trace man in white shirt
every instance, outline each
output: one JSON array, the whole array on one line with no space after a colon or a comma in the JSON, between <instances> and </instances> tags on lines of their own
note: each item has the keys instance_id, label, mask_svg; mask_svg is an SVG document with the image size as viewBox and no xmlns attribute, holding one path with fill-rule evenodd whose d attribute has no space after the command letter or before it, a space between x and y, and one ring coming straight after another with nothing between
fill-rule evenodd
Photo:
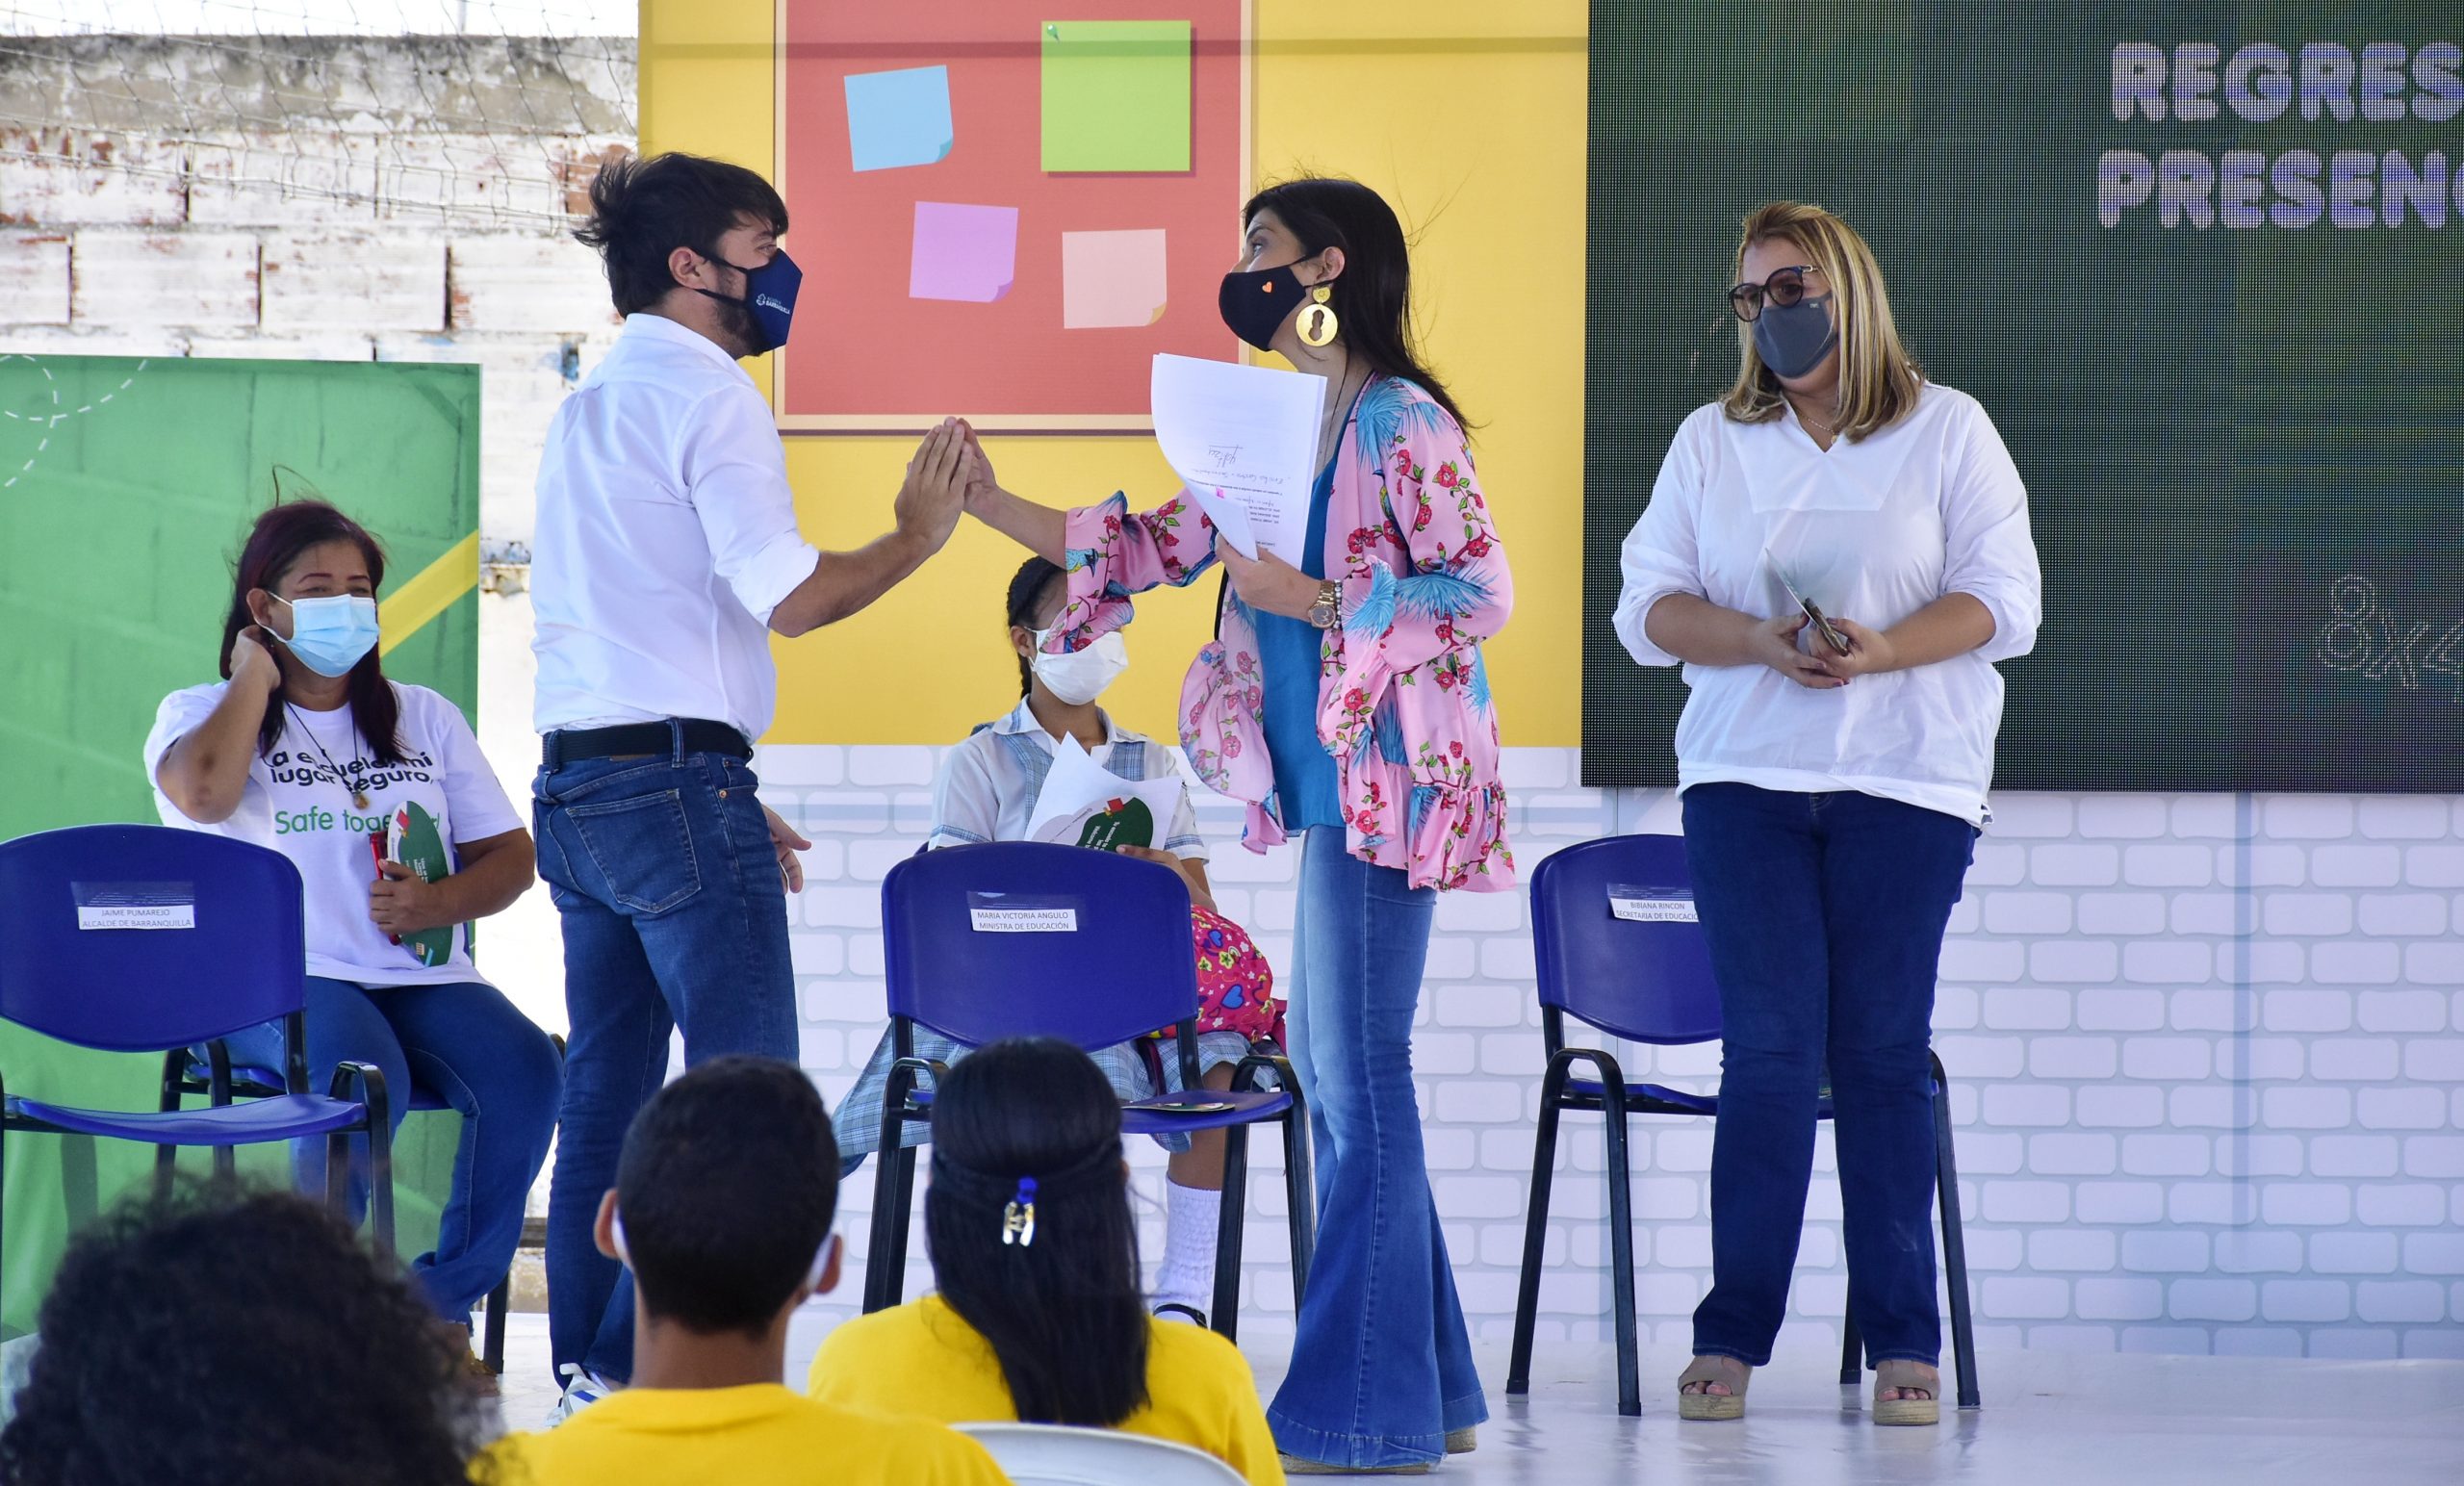
<instances>
[{"instance_id":1,"label":"man in white shirt","mask_svg":"<svg viewBox=\"0 0 2464 1486\"><path fill-rule=\"evenodd\" d=\"M567 1383L559 1418L630 1375L633 1299L620 1265L599 1254L591 1229L630 1119L665 1079L670 1031L681 1027L688 1063L731 1053L796 1060L799 1048L783 898L802 884L795 849L810 845L757 799L750 753L771 721L777 686L767 635L798 636L863 609L947 542L971 463L963 424L944 421L920 445L893 505L894 529L853 552L819 552L800 536L773 414L738 361L784 343L801 275L778 243L789 224L781 196L752 170L690 155L669 154L609 166L593 184L593 219L576 236L601 251L624 329L615 347L558 410L540 469L532 578L538 678L534 722L544 740L533 808L541 869L562 915L571 1031L547 1253L553 1361Z\"/></svg>"}]
</instances>

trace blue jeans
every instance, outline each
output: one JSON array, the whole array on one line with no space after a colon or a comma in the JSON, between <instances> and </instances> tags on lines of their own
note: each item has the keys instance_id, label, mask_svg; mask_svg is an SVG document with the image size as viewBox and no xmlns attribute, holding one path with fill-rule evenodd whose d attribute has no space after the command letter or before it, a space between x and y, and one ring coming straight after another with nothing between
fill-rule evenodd
<instances>
[{"instance_id":1,"label":"blue jeans","mask_svg":"<svg viewBox=\"0 0 2464 1486\"><path fill-rule=\"evenodd\" d=\"M1371 865L1348 855L1343 827L1319 828L1304 833L1288 1017L1292 1059L1310 1106L1320 1225L1316 1259L1299 1307L1291 1366L1267 1416L1282 1451L1337 1466L1380 1466L1433 1462L1443 1455L1446 1433L1479 1423L1487 1413L1429 1185L1410 1059L1410 1040L1436 899L1434 889L1411 889L1399 869Z\"/></svg>"},{"instance_id":2,"label":"blue jeans","mask_svg":"<svg viewBox=\"0 0 2464 1486\"><path fill-rule=\"evenodd\" d=\"M632 1370L633 1295L629 1274L597 1249L593 1232L601 1197L613 1187L624 1137L633 1117L667 1078L671 1032L681 1027L688 1064L733 1053L797 1061L799 1046L783 885L752 770L732 756L679 751L669 755L579 760L540 772L533 788L538 864L562 918L570 1027L562 1117L551 1196L547 1254L552 1365L578 1364L612 1381L627 1380Z\"/></svg>"},{"instance_id":3,"label":"blue jeans","mask_svg":"<svg viewBox=\"0 0 2464 1486\"><path fill-rule=\"evenodd\" d=\"M383 1073L395 1130L401 1125L414 1081L438 1094L463 1117L448 1201L442 1212L436 1248L413 1261L412 1271L440 1316L461 1321L506 1275L520 1243L527 1198L554 1133L561 1072L553 1041L494 987L480 983L370 987L314 976L306 981L305 1049L312 1092L324 1092L340 1061L372 1063ZM282 1025L276 1021L226 1039L235 1063L280 1069L283 1052ZM295 1172L303 1191L324 1191L327 1140L321 1137L294 1142ZM354 1167L349 1191L353 1220L365 1212L367 1140L353 1137Z\"/></svg>"},{"instance_id":4,"label":"blue jeans","mask_svg":"<svg viewBox=\"0 0 2464 1486\"><path fill-rule=\"evenodd\" d=\"M1695 785L1681 797L1687 857L1722 1008L1724 1049L1711 1173L1713 1286L1695 1313L1694 1351L1766 1365L1783 1318L1810 1178L1820 1084L1828 1062L1852 1313L1872 1360L1938 1361L1939 1328L1931 1223L1936 1149L1930 1085L1930 1020L1943 934L1971 858L1976 830L1955 816L1856 792L1796 794L1732 782Z\"/></svg>"}]
</instances>

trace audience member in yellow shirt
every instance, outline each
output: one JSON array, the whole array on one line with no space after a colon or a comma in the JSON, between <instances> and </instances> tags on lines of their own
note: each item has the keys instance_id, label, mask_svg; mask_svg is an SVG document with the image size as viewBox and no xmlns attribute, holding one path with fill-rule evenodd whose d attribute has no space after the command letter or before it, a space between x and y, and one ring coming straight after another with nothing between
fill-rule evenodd
<instances>
[{"instance_id":1,"label":"audience member in yellow shirt","mask_svg":"<svg viewBox=\"0 0 2464 1486\"><path fill-rule=\"evenodd\" d=\"M1185 1444L1220 1458L1257 1486L1281 1486L1285 1476L1248 1365L1233 1345L1209 1330L1154 1319L1142 1296L1116 1094L1093 1063L1076 1047L1051 1038L1019 1038L985 1046L941 1077L934 1102L932 1177L926 1198L927 1235L938 1294L842 1324L823 1342L808 1384L816 1402L958 1422L1009 1421L1115 1428Z\"/></svg>"},{"instance_id":2,"label":"audience member in yellow shirt","mask_svg":"<svg viewBox=\"0 0 2464 1486\"><path fill-rule=\"evenodd\" d=\"M826 1480L836 1486L1006 1486L1006 1478L981 1446L934 1422L884 1417L798 1396L783 1384L787 1320L804 1298L833 1289L839 1276L839 1245L832 1230L839 1165L825 1108L806 1075L784 1062L725 1057L703 1064L660 1091L638 1115L626 1139L615 1188L601 1203L598 1245L631 1268L635 1279L636 1338L631 1385L583 1409L551 1431L507 1436L474 1468L473 1478L496 1486L616 1486L703 1482L746 1486Z\"/></svg>"}]
</instances>

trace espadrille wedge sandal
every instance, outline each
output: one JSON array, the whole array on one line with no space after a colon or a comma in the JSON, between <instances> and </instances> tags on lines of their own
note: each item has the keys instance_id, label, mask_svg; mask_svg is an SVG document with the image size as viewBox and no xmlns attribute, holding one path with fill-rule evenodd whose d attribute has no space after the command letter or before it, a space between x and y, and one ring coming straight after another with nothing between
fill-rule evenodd
<instances>
[{"instance_id":1,"label":"espadrille wedge sandal","mask_svg":"<svg viewBox=\"0 0 2464 1486\"><path fill-rule=\"evenodd\" d=\"M1680 1377L1679 1414L1681 1421L1728 1421L1742 1418L1752 1368L1738 1359L1724 1355L1705 1355L1697 1357ZM1708 1393L1708 1385L1716 1383L1730 1390L1726 1395ZM1705 1391L1688 1391L1701 1385Z\"/></svg>"},{"instance_id":2,"label":"espadrille wedge sandal","mask_svg":"<svg viewBox=\"0 0 2464 1486\"><path fill-rule=\"evenodd\" d=\"M1912 1360L1885 1360L1876 1365L1872 1412L1873 1422L1879 1425L1932 1425L1939 1423L1939 1372ZM1884 1398L1885 1392L1921 1392L1923 1396Z\"/></svg>"}]
</instances>

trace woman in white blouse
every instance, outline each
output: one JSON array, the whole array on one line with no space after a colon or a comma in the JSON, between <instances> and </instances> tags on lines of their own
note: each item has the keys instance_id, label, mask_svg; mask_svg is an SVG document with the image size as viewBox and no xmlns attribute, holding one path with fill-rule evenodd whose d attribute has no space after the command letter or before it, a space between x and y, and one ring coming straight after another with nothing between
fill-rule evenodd
<instances>
[{"instance_id":1,"label":"woman in white blouse","mask_svg":"<svg viewBox=\"0 0 2464 1486\"><path fill-rule=\"evenodd\" d=\"M1983 823L2003 694L1994 664L2031 650L2040 615L2040 581L2021 481L1993 425L1974 398L1927 380L1900 343L1878 263L1853 227L1821 207L1781 201L1745 218L1730 299L1740 324L1737 380L1678 429L1646 511L1625 543L1616 631L1639 664L1681 664L1690 694L1675 737L1689 862L1723 1007L1725 1058L1712 1166L1713 1285L1695 1314L1695 1360L1680 1379L1681 1418L1739 1418L1751 1370L1769 1361L1799 1241L1826 1066L1834 1106L1852 1309L1877 1371L1873 1418L1884 1424L1938 1422L1939 1332L1930 1226L1935 1151L1928 1062L1930 1020L1940 942Z\"/></svg>"}]
</instances>

